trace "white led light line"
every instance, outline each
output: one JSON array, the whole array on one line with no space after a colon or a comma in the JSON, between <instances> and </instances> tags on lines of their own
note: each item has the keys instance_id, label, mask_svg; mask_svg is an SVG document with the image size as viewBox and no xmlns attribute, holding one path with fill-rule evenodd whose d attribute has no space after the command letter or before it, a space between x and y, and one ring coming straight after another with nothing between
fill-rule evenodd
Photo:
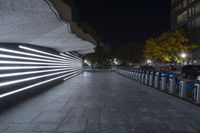
<instances>
[{"instance_id":1,"label":"white led light line","mask_svg":"<svg viewBox=\"0 0 200 133\"><path fill-rule=\"evenodd\" d=\"M29 86L16 90L2 94L1 93L0 98L3 98L10 95L16 94L16 93L24 91L32 88L37 86L51 82L65 77L70 75L74 73L76 73L77 72L73 72L73 73L67 74L60 76L59 76L55 78L50 79L40 82L39 82L35 84L33 84Z\"/></svg>"},{"instance_id":2,"label":"white led light line","mask_svg":"<svg viewBox=\"0 0 200 133\"><path fill-rule=\"evenodd\" d=\"M23 46L20 45L19 48L24 49L26 50L35 52L43 54L52 56L64 59L68 59L69 58L65 58L65 57L53 54L42 51L31 48L30 48Z\"/></svg>"},{"instance_id":3,"label":"white led light line","mask_svg":"<svg viewBox=\"0 0 200 133\"><path fill-rule=\"evenodd\" d=\"M72 54L68 52L64 53L75 58L79 58L77 59L82 60L80 57L76 56L75 56Z\"/></svg>"},{"instance_id":4,"label":"white led light line","mask_svg":"<svg viewBox=\"0 0 200 133\"><path fill-rule=\"evenodd\" d=\"M73 61L78 61L80 60L71 56L66 55L62 53L60 53L60 55L68 58Z\"/></svg>"},{"instance_id":5,"label":"white led light line","mask_svg":"<svg viewBox=\"0 0 200 133\"><path fill-rule=\"evenodd\" d=\"M66 73L76 71L74 70L69 70L70 71L55 72L57 73L46 74L41 76L37 76L29 78L17 80L11 81L0 83L0 87L2 87L14 84L23 82L28 81L34 80L42 78L56 75Z\"/></svg>"},{"instance_id":6,"label":"white led light line","mask_svg":"<svg viewBox=\"0 0 200 133\"><path fill-rule=\"evenodd\" d=\"M76 55L73 54L69 52L66 52L66 54L76 57L80 59L82 59Z\"/></svg>"},{"instance_id":7,"label":"white led light line","mask_svg":"<svg viewBox=\"0 0 200 133\"><path fill-rule=\"evenodd\" d=\"M64 80L64 81L73 77L81 73L82 73L82 71L78 71L78 72L62 80Z\"/></svg>"},{"instance_id":8,"label":"white led light line","mask_svg":"<svg viewBox=\"0 0 200 133\"><path fill-rule=\"evenodd\" d=\"M68 58L70 58L77 61L80 61L80 59L70 56L69 56L65 54L61 53L59 54Z\"/></svg>"},{"instance_id":9,"label":"white led light line","mask_svg":"<svg viewBox=\"0 0 200 133\"><path fill-rule=\"evenodd\" d=\"M0 70L13 70L28 69L40 69L55 68L77 68L79 67L74 67L60 66L6 66L4 67L0 67Z\"/></svg>"},{"instance_id":10,"label":"white led light line","mask_svg":"<svg viewBox=\"0 0 200 133\"><path fill-rule=\"evenodd\" d=\"M67 64L69 63L58 61L48 60L44 59L32 58L28 57L16 56L10 55L0 54L0 58L7 58L16 59L29 60L37 61L50 62L58 63L65 64L66 63Z\"/></svg>"},{"instance_id":11,"label":"white led light line","mask_svg":"<svg viewBox=\"0 0 200 133\"><path fill-rule=\"evenodd\" d=\"M10 73L4 74L0 74L0 78L11 77L15 76L19 76L33 74L43 73L48 72L52 72L66 70L72 70L74 69L70 68L65 69L67 68L64 68L60 69L56 69L44 70L36 71L22 72Z\"/></svg>"},{"instance_id":12,"label":"white led light line","mask_svg":"<svg viewBox=\"0 0 200 133\"><path fill-rule=\"evenodd\" d=\"M0 48L0 51L5 52L17 54L30 56L34 57L38 57L48 59L57 60L62 61L66 61L66 60L52 57L41 55L40 55L29 53L19 51L7 49L4 48Z\"/></svg>"},{"instance_id":13,"label":"white led light line","mask_svg":"<svg viewBox=\"0 0 200 133\"><path fill-rule=\"evenodd\" d=\"M68 64L62 64L54 63L50 63L36 62L32 62L18 61L1 61L0 59L0 64L20 64L33 65L51 65L64 66L68 66L71 64L66 65Z\"/></svg>"},{"instance_id":14,"label":"white led light line","mask_svg":"<svg viewBox=\"0 0 200 133\"><path fill-rule=\"evenodd\" d=\"M71 56L66 55L62 53L60 53L60 55L68 58L74 60L78 60L78 59Z\"/></svg>"}]
</instances>

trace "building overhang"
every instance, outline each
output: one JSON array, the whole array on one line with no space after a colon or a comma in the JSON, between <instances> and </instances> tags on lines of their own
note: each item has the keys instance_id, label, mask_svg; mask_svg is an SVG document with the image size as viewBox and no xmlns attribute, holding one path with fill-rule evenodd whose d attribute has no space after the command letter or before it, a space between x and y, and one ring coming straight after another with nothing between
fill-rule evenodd
<instances>
[{"instance_id":1,"label":"building overhang","mask_svg":"<svg viewBox=\"0 0 200 133\"><path fill-rule=\"evenodd\" d=\"M71 11L70 7L60 0L30 0L1 0L0 13L0 42L13 43L17 43L30 44L45 47L52 48L61 52L72 51L76 51L82 53L87 53L86 51L90 52L94 51L95 46L96 42L90 35L83 33L81 29L78 28L71 18Z\"/></svg>"}]
</instances>

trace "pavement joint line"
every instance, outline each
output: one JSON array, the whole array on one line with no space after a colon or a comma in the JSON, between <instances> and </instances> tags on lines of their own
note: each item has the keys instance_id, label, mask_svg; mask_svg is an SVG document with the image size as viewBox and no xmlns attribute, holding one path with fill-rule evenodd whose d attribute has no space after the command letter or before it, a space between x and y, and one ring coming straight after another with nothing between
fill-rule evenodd
<instances>
[{"instance_id":1,"label":"pavement joint line","mask_svg":"<svg viewBox=\"0 0 200 133\"><path fill-rule=\"evenodd\" d=\"M188 105L191 106L199 111L200 111L200 105L194 104L196 103L191 103L191 102L184 99L182 99L174 95L168 93L160 90L153 87L151 87L142 83L135 80L126 76L119 74L120 75L123 77L124 77L137 83L149 88L153 90L157 90L157 92L160 92L158 93L163 94L169 97L174 99L175 100L179 101L180 102Z\"/></svg>"}]
</instances>

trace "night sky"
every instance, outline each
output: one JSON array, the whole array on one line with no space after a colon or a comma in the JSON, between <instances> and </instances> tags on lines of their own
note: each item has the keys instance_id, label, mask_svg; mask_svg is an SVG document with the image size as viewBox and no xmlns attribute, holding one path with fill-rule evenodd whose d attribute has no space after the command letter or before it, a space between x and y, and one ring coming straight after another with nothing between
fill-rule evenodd
<instances>
[{"instance_id":1,"label":"night sky","mask_svg":"<svg viewBox=\"0 0 200 133\"><path fill-rule=\"evenodd\" d=\"M109 44L114 47L114 46L118 46L128 42L135 42L133 43L143 42L147 39L151 37L156 37L161 33L170 30L170 0L136 0L138 1L132 0L75 0L75 3L78 8L79 12L79 16L82 21L86 21L93 26L104 42Z\"/></svg>"}]
</instances>

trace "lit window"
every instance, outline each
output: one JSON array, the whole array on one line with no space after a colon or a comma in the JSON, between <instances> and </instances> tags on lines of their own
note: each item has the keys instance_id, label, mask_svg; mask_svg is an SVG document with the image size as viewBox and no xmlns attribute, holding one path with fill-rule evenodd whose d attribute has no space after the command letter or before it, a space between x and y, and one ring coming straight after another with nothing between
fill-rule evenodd
<instances>
[{"instance_id":1,"label":"lit window","mask_svg":"<svg viewBox=\"0 0 200 133\"><path fill-rule=\"evenodd\" d=\"M184 11L182 14L177 17L177 23L181 23L188 20L187 13L187 11Z\"/></svg>"}]
</instances>

